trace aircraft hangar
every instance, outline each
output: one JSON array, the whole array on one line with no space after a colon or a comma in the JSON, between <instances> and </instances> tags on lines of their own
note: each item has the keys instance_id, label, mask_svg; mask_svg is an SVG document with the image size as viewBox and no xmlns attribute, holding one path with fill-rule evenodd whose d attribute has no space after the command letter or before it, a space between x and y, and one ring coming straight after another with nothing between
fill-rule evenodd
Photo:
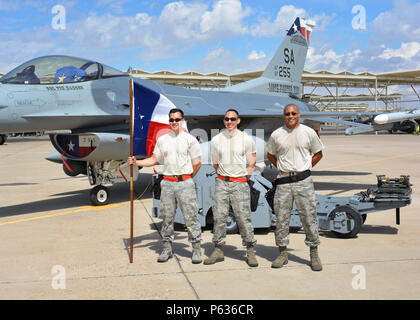
<instances>
[{"instance_id":1,"label":"aircraft hangar","mask_svg":"<svg viewBox=\"0 0 420 320\"><path fill-rule=\"evenodd\" d=\"M314 72L304 71L302 77L303 90L313 104L317 106L321 111L365 111L369 109L373 111L398 111L406 107L406 103L420 101L420 92L419 88L420 84L420 70L405 71L376 74L365 72L356 74L346 71L338 73L334 73L327 71L320 71ZM136 69L131 71L133 76L182 87L215 90L262 76L263 71L256 71L229 75L219 72L204 74L193 72L176 73L169 71L148 72ZM394 86L402 86L409 87L410 96L406 89L404 94L394 92L399 90ZM356 90L357 94L350 93ZM414 99L410 98L414 94Z\"/></svg>"}]
</instances>

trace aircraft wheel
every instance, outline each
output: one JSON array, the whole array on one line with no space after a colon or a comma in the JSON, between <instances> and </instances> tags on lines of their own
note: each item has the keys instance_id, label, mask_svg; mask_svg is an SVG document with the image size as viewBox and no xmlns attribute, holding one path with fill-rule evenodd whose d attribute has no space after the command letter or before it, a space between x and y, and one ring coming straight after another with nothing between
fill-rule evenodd
<instances>
[{"instance_id":1,"label":"aircraft wheel","mask_svg":"<svg viewBox=\"0 0 420 320\"><path fill-rule=\"evenodd\" d=\"M109 189L104 186L100 185L95 187L91 190L90 197L91 201L94 206L100 206L108 204L110 200L110 194Z\"/></svg>"}]
</instances>

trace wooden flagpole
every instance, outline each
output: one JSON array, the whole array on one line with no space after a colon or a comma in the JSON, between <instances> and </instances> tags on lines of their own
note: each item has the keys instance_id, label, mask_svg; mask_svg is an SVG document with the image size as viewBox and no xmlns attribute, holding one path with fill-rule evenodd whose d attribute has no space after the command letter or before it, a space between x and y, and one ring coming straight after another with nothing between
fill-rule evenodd
<instances>
[{"instance_id":1,"label":"wooden flagpole","mask_svg":"<svg viewBox=\"0 0 420 320\"><path fill-rule=\"evenodd\" d=\"M133 197L134 193L133 182L133 171L134 165L130 165L130 263L133 263L133 231L134 213L133 215L134 209L134 204ZM133 80L134 79L130 78L130 157L133 157L133 129L134 124L133 117L134 110L133 99Z\"/></svg>"}]
</instances>

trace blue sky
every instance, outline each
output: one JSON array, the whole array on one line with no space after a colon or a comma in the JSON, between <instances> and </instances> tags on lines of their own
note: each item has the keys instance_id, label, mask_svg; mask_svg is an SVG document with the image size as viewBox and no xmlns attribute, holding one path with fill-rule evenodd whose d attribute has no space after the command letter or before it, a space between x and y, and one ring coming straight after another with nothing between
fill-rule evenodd
<instances>
[{"instance_id":1,"label":"blue sky","mask_svg":"<svg viewBox=\"0 0 420 320\"><path fill-rule=\"evenodd\" d=\"M165 70L178 72L195 71L204 73L219 72L230 74L264 69L297 15L314 20L318 26L313 32L305 69L309 71L327 70L333 72L345 71L356 72L389 72L399 70L420 69L420 3L411 0L393 1L339 1L333 2L329 0L295 1L217 0L211 1L188 1L100 0L90 1L68 0L61 1L43 0L0 0L0 36L2 47L0 54L0 72L4 73L27 60L43 55L62 54L94 59L125 71L129 66L151 72ZM58 16L62 17L63 11L51 13L56 4L65 9L65 26ZM364 9L366 19L362 19L359 11L352 12L354 7Z\"/></svg>"}]
</instances>

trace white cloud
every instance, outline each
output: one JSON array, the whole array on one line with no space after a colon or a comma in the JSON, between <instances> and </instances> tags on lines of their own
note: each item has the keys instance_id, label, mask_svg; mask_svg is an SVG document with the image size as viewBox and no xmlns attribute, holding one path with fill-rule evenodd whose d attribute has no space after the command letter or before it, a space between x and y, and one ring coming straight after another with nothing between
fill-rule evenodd
<instances>
[{"instance_id":1,"label":"white cloud","mask_svg":"<svg viewBox=\"0 0 420 320\"><path fill-rule=\"evenodd\" d=\"M392 58L397 57L404 59L410 59L412 58L420 52L420 43L416 42L411 42L407 43L402 43L401 48L397 49L385 49L383 53L378 57L380 58L387 59L387 60Z\"/></svg>"},{"instance_id":2,"label":"white cloud","mask_svg":"<svg viewBox=\"0 0 420 320\"><path fill-rule=\"evenodd\" d=\"M411 42L407 43L402 43L400 48L394 49L389 48L384 45L366 48L365 50L356 49L352 51L341 54L339 54L331 48L318 48L318 49L309 46L305 69L309 71L315 71L326 70L332 72L338 72L347 71L355 73L368 71L374 73L390 72L400 70L411 70L420 68L420 44L417 42Z\"/></svg>"},{"instance_id":3,"label":"white cloud","mask_svg":"<svg viewBox=\"0 0 420 320\"><path fill-rule=\"evenodd\" d=\"M292 5L285 5L280 8L275 19L271 22L270 18L266 18L262 19L259 23L252 25L250 29L250 35L257 37L283 37L285 33L291 26L293 21L298 17L310 19L316 22L316 31L320 31L325 29L331 22L335 17L335 13L329 16L324 13L317 15L313 17L309 17L305 9L301 8L297 8Z\"/></svg>"},{"instance_id":4,"label":"white cloud","mask_svg":"<svg viewBox=\"0 0 420 320\"><path fill-rule=\"evenodd\" d=\"M337 72L342 71L342 63L344 59L345 55L339 55L331 48L323 48L315 50L312 46L308 48L307 59L305 65L305 69L311 71L316 71L327 70L331 72Z\"/></svg>"},{"instance_id":5,"label":"white cloud","mask_svg":"<svg viewBox=\"0 0 420 320\"><path fill-rule=\"evenodd\" d=\"M248 60L258 60L266 57L266 54L262 51L261 50L258 54L256 51L257 50L253 50L248 56Z\"/></svg>"},{"instance_id":6,"label":"white cloud","mask_svg":"<svg viewBox=\"0 0 420 320\"><path fill-rule=\"evenodd\" d=\"M205 4L197 3L185 3L181 1L177 2L173 2L166 5L163 9L158 19L158 26L163 29L167 36L166 38L170 38L184 41L193 40L201 37L199 27L201 20L201 16L204 14L207 7Z\"/></svg>"},{"instance_id":7,"label":"white cloud","mask_svg":"<svg viewBox=\"0 0 420 320\"><path fill-rule=\"evenodd\" d=\"M315 21L316 25L315 29L317 33L318 32L325 30L329 24L330 25L333 22L336 17L336 15L334 12L333 14L329 16L324 13L323 13L319 15L315 15L314 17L310 18Z\"/></svg>"},{"instance_id":8,"label":"white cloud","mask_svg":"<svg viewBox=\"0 0 420 320\"><path fill-rule=\"evenodd\" d=\"M197 62L194 70L204 73L216 72L220 72L230 74L240 73L264 69L269 61L263 52L257 53L256 51L255 53L262 56L258 59L249 60L248 58L241 58L236 55L230 51L231 50L220 47L209 52L206 57Z\"/></svg>"},{"instance_id":9,"label":"white cloud","mask_svg":"<svg viewBox=\"0 0 420 320\"><path fill-rule=\"evenodd\" d=\"M286 5L281 7L277 14L276 18L271 22L269 18L264 19L260 21L260 23L252 25L250 33L254 36L261 37L278 37L284 36L284 32L289 29L292 23L296 17L307 17L306 9L297 8L292 5Z\"/></svg>"},{"instance_id":10,"label":"white cloud","mask_svg":"<svg viewBox=\"0 0 420 320\"><path fill-rule=\"evenodd\" d=\"M220 0L215 2L211 8L207 4L197 2L187 3L180 1L167 4L163 9L158 19L158 25L156 26L166 33L166 39L172 42L177 41L181 41L182 43L195 44L194 42L204 42L215 39L219 39L245 33L247 29L242 23L243 18L249 15L250 10L242 7L240 0Z\"/></svg>"},{"instance_id":11,"label":"white cloud","mask_svg":"<svg viewBox=\"0 0 420 320\"><path fill-rule=\"evenodd\" d=\"M214 60L223 56L230 55L231 55L230 51L226 51L226 50L222 48L218 48L208 53L208 55L204 58L201 60L204 62L210 62Z\"/></svg>"},{"instance_id":12,"label":"white cloud","mask_svg":"<svg viewBox=\"0 0 420 320\"><path fill-rule=\"evenodd\" d=\"M219 0L214 5L212 11L207 11L202 15L200 25L200 31L203 33L225 34L242 34L247 32L247 27L242 25L242 20L251 13L249 8L242 9L241 1L237 0Z\"/></svg>"}]
</instances>

